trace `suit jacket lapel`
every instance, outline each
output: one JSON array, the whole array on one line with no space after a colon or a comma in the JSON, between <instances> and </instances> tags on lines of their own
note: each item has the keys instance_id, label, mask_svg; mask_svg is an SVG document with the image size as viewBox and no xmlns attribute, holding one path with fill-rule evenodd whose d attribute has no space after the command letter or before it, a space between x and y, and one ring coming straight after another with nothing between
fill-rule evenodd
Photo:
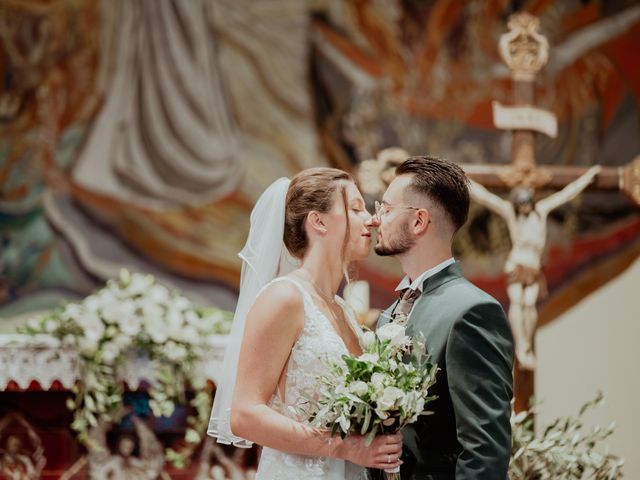
<instances>
[{"instance_id":1,"label":"suit jacket lapel","mask_svg":"<svg viewBox=\"0 0 640 480\"><path fill-rule=\"evenodd\" d=\"M407 327L408 329L410 327L413 314L420 310L417 305L424 301L427 295L443 285L462 276L459 262L457 261L432 276L424 280L421 296L417 299L412 310L408 320Z\"/></svg>"},{"instance_id":2,"label":"suit jacket lapel","mask_svg":"<svg viewBox=\"0 0 640 480\"><path fill-rule=\"evenodd\" d=\"M425 295L446 283L455 279L462 277L459 261L456 261L439 272L423 281L423 295Z\"/></svg>"},{"instance_id":3,"label":"suit jacket lapel","mask_svg":"<svg viewBox=\"0 0 640 480\"><path fill-rule=\"evenodd\" d=\"M462 273L458 261L446 267L445 269L426 279L423 283L422 295L417 299L408 320L407 327L411 324L411 317L416 310L417 304L423 300L425 296L435 289L452 280L462 277ZM377 327L380 327L390 322L392 315L396 308L399 302L398 298L392 305L382 312L378 320Z\"/></svg>"}]
</instances>

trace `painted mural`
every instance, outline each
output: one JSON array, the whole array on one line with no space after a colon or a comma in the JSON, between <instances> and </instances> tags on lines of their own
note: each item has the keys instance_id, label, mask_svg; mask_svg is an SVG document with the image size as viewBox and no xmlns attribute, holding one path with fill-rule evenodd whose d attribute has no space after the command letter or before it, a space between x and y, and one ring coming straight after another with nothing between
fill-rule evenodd
<instances>
[{"instance_id":1,"label":"painted mural","mask_svg":"<svg viewBox=\"0 0 640 480\"><path fill-rule=\"evenodd\" d=\"M264 187L278 177L315 165L331 164L351 171L385 147L400 146L412 154L433 153L467 164L503 164L510 161L511 135L492 126L491 100L508 104L512 94L509 73L498 56L497 43L510 14L523 9L538 16L551 46L551 58L537 82L537 103L559 116L559 136L555 139L538 138L535 151L539 164L622 166L640 154L640 71L637 63L640 41L640 7L637 2L525 1L391 1L206 0L180 1L0 0L0 318L51 307L62 299L82 297L123 266L152 273L189 293L197 302L233 308L240 265L235 253L242 248L252 204ZM620 272L640 253L640 214L622 193L590 191L551 214L545 272L551 293L541 308L542 322L547 321ZM504 223L476 205L468 224L457 240L457 253L471 278L505 303L502 265L510 247ZM371 283L373 307L387 304L400 272L391 260L371 258L359 274Z\"/></svg>"}]
</instances>

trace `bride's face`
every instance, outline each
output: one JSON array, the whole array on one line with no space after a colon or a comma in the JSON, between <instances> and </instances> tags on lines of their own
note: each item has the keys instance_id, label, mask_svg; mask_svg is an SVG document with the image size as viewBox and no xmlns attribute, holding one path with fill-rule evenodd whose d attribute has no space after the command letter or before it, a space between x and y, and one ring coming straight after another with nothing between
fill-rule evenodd
<instances>
[{"instance_id":1,"label":"bride's face","mask_svg":"<svg viewBox=\"0 0 640 480\"><path fill-rule=\"evenodd\" d=\"M366 209L364 200L360 192L353 182L345 182L346 210L343 200L341 189L336 190L336 198L330 214L332 218L329 221L339 228L335 228L338 251L341 251L345 236L345 231L347 224L345 214L348 216L349 238L345 248L345 260L348 262L356 261L365 259L369 255L371 248L371 233L367 224L371 221L371 216Z\"/></svg>"}]
</instances>

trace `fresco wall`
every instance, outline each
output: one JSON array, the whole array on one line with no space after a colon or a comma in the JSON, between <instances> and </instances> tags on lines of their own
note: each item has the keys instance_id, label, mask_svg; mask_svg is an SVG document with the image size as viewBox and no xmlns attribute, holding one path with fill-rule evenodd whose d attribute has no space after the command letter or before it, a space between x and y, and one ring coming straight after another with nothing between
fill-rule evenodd
<instances>
[{"instance_id":1,"label":"fresco wall","mask_svg":"<svg viewBox=\"0 0 640 480\"><path fill-rule=\"evenodd\" d=\"M539 138L535 149L539 164L623 166L640 153L640 71L637 65L640 41L640 6L633 2L527 1L511 2L387 1L207 0L175 1L0 0L0 318L52 307L61 299L82 297L123 266L153 273L189 294L197 302L233 309L240 265L236 253L242 247L252 204L265 186L278 177L315 165L332 165L352 171L384 147L401 146L412 154L433 153L464 163L508 163L511 150L511 135L492 127L491 100L509 103L511 90L508 70L500 61L496 46L510 14L522 8L540 17L542 30L551 43L551 61L538 79L537 102L559 116L559 136L555 139ZM625 269L640 252L640 214L621 193L589 192L551 214L545 272L551 293L540 307L544 324ZM476 205L469 222L456 241L456 252L471 279L506 303L502 265L510 246L504 223ZM370 258L359 274L371 282L373 306L386 305L400 273L391 259Z\"/></svg>"}]
</instances>

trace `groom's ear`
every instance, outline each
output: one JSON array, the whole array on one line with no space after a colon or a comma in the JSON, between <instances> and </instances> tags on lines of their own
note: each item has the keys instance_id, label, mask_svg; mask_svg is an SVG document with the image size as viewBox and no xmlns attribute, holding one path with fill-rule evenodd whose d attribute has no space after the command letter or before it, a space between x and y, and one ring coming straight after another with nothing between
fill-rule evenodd
<instances>
[{"instance_id":1,"label":"groom's ear","mask_svg":"<svg viewBox=\"0 0 640 480\"><path fill-rule=\"evenodd\" d=\"M432 214L426 209L423 208L416 211L413 221L413 227L414 233L418 234L422 234L426 232L431 222Z\"/></svg>"}]
</instances>

